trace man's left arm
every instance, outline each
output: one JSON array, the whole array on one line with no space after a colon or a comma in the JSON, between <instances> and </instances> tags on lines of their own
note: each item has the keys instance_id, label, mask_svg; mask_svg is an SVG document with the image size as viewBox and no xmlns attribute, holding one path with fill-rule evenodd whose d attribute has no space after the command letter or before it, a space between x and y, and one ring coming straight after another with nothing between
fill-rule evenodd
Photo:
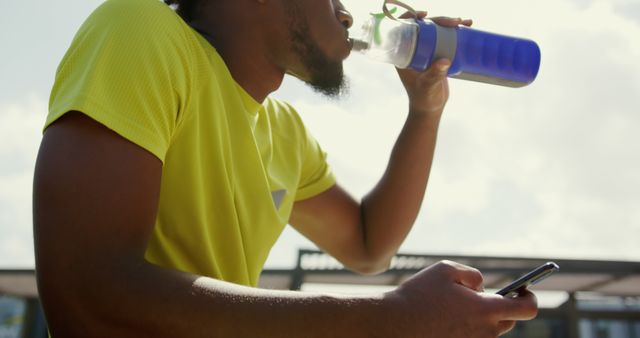
<instances>
[{"instance_id":1,"label":"man's left arm","mask_svg":"<svg viewBox=\"0 0 640 338\"><path fill-rule=\"evenodd\" d=\"M388 269L389 262L411 229L420 209L424 197L434 154L439 122L449 95L446 74L451 62L447 60L437 60L427 71L420 73L410 70L397 70L409 97L409 112L404 126L393 148L386 171L375 187L358 203L337 184L327 191L309 199L296 202L290 220L291 225L350 269L363 273L375 273ZM446 18L439 18L434 20L444 26L470 25L470 21L466 20Z\"/></svg>"}]
</instances>

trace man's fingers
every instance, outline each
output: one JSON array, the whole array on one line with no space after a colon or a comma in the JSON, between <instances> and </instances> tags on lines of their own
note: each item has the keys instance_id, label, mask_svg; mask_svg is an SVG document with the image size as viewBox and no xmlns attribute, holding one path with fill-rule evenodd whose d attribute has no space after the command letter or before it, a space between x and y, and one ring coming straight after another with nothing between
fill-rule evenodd
<instances>
[{"instance_id":1,"label":"man's fingers","mask_svg":"<svg viewBox=\"0 0 640 338\"><path fill-rule=\"evenodd\" d=\"M471 19L454 18L441 16L437 17L429 18L437 24L441 26L448 27L456 27L460 25L471 26L473 22Z\"/></svg>"},{"instance_id":2,"label":"man's fingers","mask_svg":"<svg viewBox=\"0 0 640 338\"><path fill-rule=\"evenodd\" d=\"M498 324L498 331L499 335L503 335L510 331L515 327L516 323L516 321L500 321Z\"/></svg>"},{"instance_id":3,"label":"man's fingers","mask_svg":"<svg viewBox=\"0 0 640 338\"><path fill-rule=\"evenodd\" d=\"M460 25L469 26L473 25L473 19L468 19L456 18L440 16L438 17L428 18L433 21L439 25L447 27L455 27ZM412 18L421 19L425 19L428 13L425 11L410 12L408 11L399 16L400 19L408 19Z\"/></svg>"},{"instance_id":4,"label":"man's fingers","mask_svg":"<svg viewBox=\"0 0 640 338\"><path fill-rule=\"evenodd\" d=\"M427 12L425 11L419 11L415 12L415 14L412 12L406 12L402 14L399 18L402 19L408 19L412 18L423 19L427 16Z\"/></svg>"},{"instance_id":5,"label":"man's fingers","mask_svg":"<svg viewBox=\"0 0 640 338\"><path fill-rule=\"evenodd\" d=\"M453 280L455 282L467 288L477 291L483 291L483 277L479 270L465 265L454 262L448 261L443 262L443 266L447 266L449 269L449 275Z\"/></svg>"},{"instance_id":6,"label":"man's fingers","mask_svg":"<svg viewBox=\"0 0 640 338\"><path fill-rule=\"evenodd\" d=\"M538 312L537 299L535 295L528 290L524 290L516 298L503 297L495 298L496 301L497 311L500 320L529 320L535 318Z\"/></svg>"},{"instance_id":7,"label":"man's fingers","mask_svg":"<svg viewBox=\"0 0 640 338\"><path fill-rule=\"evenodd\" d=\"M468 268L470 269L464 271L459 275L460 277L457 282L466 287L473 290L480 292L484 291L484 283L482 274L478 270L473 268Z\"/></svg>"}]
</instances>

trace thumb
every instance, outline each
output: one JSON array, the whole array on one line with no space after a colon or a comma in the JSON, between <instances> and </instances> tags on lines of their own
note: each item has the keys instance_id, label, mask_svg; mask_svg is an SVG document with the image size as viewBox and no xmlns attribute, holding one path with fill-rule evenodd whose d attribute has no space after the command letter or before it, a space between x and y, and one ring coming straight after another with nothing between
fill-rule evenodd
<instances>
[{"instance_id":1,"label":"thumb","mask_svg":"<svg viewBox=\"0 0 640 338\"><path fill-rule=\"evenodd\" d=\"M500 309L501 307L501 320L529 320L535 318L538 312L537 299L534 294L527 290L523 290L518 296L513 298L507 297L498 298Z\"/></svg>"},{"instance_id":2,"label":"thumb","mask_svg":"<svg viewBox=\"0 0 640 338\"><path fill-rule=\"evenodd\" d=\"M426 73L429 73L434 76L439 77L444 77L446 76L448 71L451 66L451 61L445 58L441 59L439 59L432 63L430 67L426 70Z\"/></svg>"},{"instance_id":3,"label":"thumb","mask_svg":"<svg viewBox=\"0 0 640 338\"><path fill-rule=\"evenodd\" d=\"M420 74L420 81L428 85L434 84L446 78L448 71L451 66L451 62L447 59L439 59L431 64L429 68Z\"/></svg>"}]
</instances>

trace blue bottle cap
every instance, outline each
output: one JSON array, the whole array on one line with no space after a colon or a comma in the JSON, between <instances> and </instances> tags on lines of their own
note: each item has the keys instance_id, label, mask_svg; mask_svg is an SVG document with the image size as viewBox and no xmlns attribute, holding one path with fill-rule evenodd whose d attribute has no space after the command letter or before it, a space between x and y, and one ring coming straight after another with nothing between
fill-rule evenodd
<instances>
[{"instance_id":1,"label":"blue bottle cap","mask_svg":"<svg viewBox=\"0 0 640 338\"><path fill-rule=\"evenodd\" d=\"M415 20L419 27L415 53L409 66L409 68L419 71L425 70L431 63L435 51L437 39L437 29L434 23L430 21Z\"/></svg>"}]
</instances>

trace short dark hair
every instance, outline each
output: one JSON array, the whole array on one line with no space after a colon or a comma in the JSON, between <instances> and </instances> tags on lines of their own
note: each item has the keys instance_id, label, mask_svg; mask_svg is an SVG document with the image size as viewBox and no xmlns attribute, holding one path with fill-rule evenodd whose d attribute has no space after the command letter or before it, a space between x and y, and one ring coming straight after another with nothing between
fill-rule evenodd
<instances>
[{"instance_id":1,"label":"short dark hair","mask_svg":"<svg viewBox=\"0 0 640 338\"><path fill-rule=\"evenodd\" d=\"M193 19L199 0L163 0L166 4L171 6L176 9L177 13L186 21L189 21Z\"/></svg>"}]
</instances>

